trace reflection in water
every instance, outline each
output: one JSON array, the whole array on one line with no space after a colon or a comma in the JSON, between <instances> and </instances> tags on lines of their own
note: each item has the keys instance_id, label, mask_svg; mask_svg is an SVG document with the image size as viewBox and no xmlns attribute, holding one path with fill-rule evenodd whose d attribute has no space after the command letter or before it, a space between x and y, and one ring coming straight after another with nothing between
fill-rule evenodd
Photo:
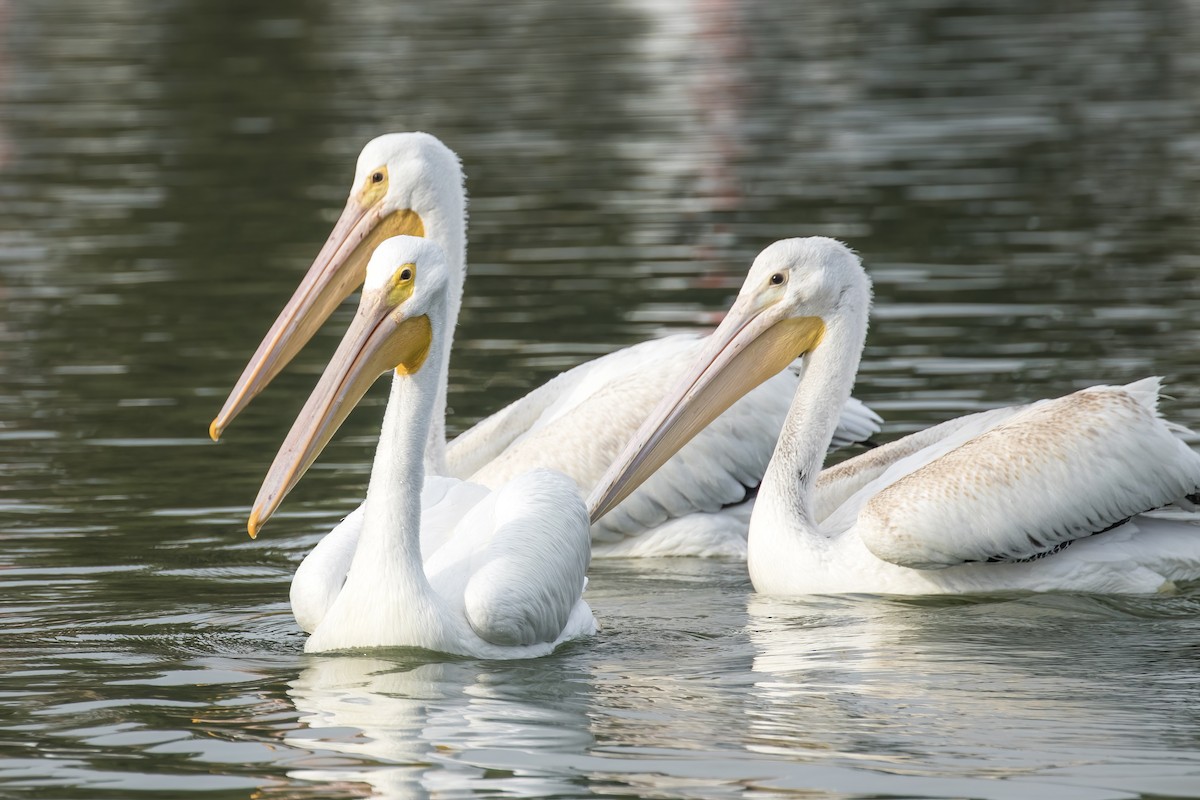
<instances>
[{"instance_id":1,"label":"reflection in water","mask_svg":"<svg viewBox=\"0 0 1200 800\"><path fill-rule=\"evenodd\" d=\"M654 121L656 135L627 140L624 148L636 157L639 172L633 184L646 210L633 234L645 250L676 254L673 258L686 258L689 268L680 274L694 289L718 288L727 290L739 283L742 252L730 248L737 241L729 222L749 201L739 166L748 155L744 141L748 132L743 125L746 101L754 95L742 64L753 45L746 39L740 4L708 0L677 2L640 1L627 4L648 22L636 42L648 73L643 90L627 97L631 118ZM634 321L656 323L669 329L670 323L696 324L695 314L679 320L665 308L630 315ZM653 264L646 270L652 274L667 265Z\"/></svg>"},{"instance_id":2,"label":"reflection in water","mask_svg":"<svg viewBox=\"0 0 1200 800\"><path fill-rule=\"evenodd\" d=\"M891 774L948 778L1030 781L1099 786L1123 764L1128 788L1137 791L1166 791L1191 786L1200 770L1200 749L1193 740L1179 748L1175 731L1195 730L1200 717L1182 685L1198 677L1195 663L1164 640L1150 646L1160 650L1159 667L1177 671L1167 684L1145 672L1142 660L1129 658L1129 647L1141 645L1145 611L1161 614L1161 601L1130 599L1111 601L1071 595L970 601L891 601L849 598L782 600L754 595L749 602L755 681L746 707L750 720L749 748L755 752ZM1145 773L1135 765L1170 749L1173 764ZM1013 793L1001 787L971 786L968 793L986 797ZM1195 601L1180 600L1176 611L1195 612ZM1094 789L1093 797L1111 796L1110 790Z\"/></svg>"},{"instance_id":3,"label":"reflection in water","mask_svg":"<svg viewBox=\"0 0 1200 800\"><path fill-rule=\"evenodd\" d=\"M293 747L326 749L348 756L352 762L292 771L293 778L324 783L364 783L372 786L372 796L384 798L424 797L437 792L468 792L497 790L530 796L572 792L574 782L566 776L529 768L530 756L542 752L579 752L591 746L587 716L588 683L581 676L524 664L465 662L423 663L368 657L316 657L292 683L289 693L306 728L287 737ZM470 763L470 753L479 750L487 751L488 768ZM513 753L511 773L503 775L504 753Z\"/></svg>"}]
</instances>

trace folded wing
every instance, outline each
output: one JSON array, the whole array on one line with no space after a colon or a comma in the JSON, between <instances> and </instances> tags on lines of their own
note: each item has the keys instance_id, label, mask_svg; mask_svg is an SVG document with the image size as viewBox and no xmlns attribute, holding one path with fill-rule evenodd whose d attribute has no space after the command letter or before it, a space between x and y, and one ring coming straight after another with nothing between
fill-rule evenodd
<instances>
[{"instance_id":1,"label":"folded wing","mask_svg":"<svg viewBox=\"0 0 1200 800\"><path fill-rule=\"evenodd\" d=\"M856 532L878 558L911 568L934 569L981 561L1020 561L1049 553L1073 540L1103 531L1139 513L1163 506L1195 492L1200 484L1200 457L1182 442L1176 429L1158 417L1159 379L1151 378L1121 387L1097 386L1057 399L1034 403L897 479L865 501L857 517Z\"/></svg>"},{"instance_id":2,"label":"folded wing","mask_svg":"<svg viewBox=\"0 0 1200 800\"><path fill-rule=\"evenodd\" d=\"M554 642L562 635L586 583L585 574L591 558L587 511L577 489L568 477L546 470L534 470L515 479L493 494L493 500L465 518L454 538L472 539L463 598L465 614L473 630L483 639L497 645L512 646Z\"/></svg>"}]
</instances>

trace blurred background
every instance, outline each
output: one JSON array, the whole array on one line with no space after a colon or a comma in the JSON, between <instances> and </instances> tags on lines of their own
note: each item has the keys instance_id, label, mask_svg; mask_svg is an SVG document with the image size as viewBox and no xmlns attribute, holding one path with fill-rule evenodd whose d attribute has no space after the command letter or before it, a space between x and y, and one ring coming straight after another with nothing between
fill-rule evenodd
<instances>
[{"instance_id":1,"label":"blurred background","mask_svg":"<svg viewBox=\"0 0 1200 800\"><path fill-rule=\"evenodd\" d=\"M427 130L462 156L470 199L469 278L451 366L450 429L454 433L572 365L627 344L674 331L710 329L731 300L755 254L776 238L821 234L841 238L860 253L875 282L876 306L856 393L887 418L883 440L964 412L1155 374L1167 377L1169 417L1200 427L1200 6L1195 0L1040 0L688 1L276 0L21 0L0 4L0 579L9 672L36 663L105 681L73 658L132 666L222 652L288 653L264 694L278 699L300 642L286 613L286 582L303 552L362 496L385 389L356 413L257 544L244 539L243 521L266 467L350 317L347 304L284 375L239 418L218 447L205 430L259 340L318 250L344 201L360 146L382 131ZM748 590L739 564L724 566L714 584L731 581L738 604ZM52 687L77 701L91 689L65 678ZM31 675L21 697L42 691Z\"/></svg>"}]
</instances>

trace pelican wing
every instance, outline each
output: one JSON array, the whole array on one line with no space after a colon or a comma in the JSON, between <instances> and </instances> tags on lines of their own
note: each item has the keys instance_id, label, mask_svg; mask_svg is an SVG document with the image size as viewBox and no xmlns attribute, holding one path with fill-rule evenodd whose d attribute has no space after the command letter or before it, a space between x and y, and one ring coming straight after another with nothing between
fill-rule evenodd
<instances>
[{"instance_id":1,"label":"pelican wing","mask_svg":"<svg viewBox=\"0 0 1200 800\"><path fill-rule=\"evenodd\" d=\"M910 472L981 432L1022 411L1027 406L1012 406L958 417L921 430L869 450L821 471L815 485L815 513L818 523L836 514L843 516L849 507L855 515L862 503L850 499L857 494L863 501L904 474ZM854 521L851 515L847 525Z\"/></svg>"},{"instance_id":2,"label":"pelican wing","mask_svg":"<svg viewBox=\"0 0 1200 800\"><path fill-rule=\"evenodd\" d=\"M470 478L490 487L500 485L537 465L569 474L584 491L591 489L669 388L695 358L705 339L686 334L641 343L572 369L527 397L479 424L491 428L500 414L511 420L529 420L532 414L514 408L523 404L539 409L536 419L516 435L506 437L510 444ZM612 543L690 513L717 513L724 507L743 502L759 482L772 453L796 387L798 367L775 376L737 402L676 455L629 498L597 524L592 532L598 543ZM853 397L845 406L835 444L861 441L879 430L880 418ZM540 393L554 386L554 399ZM457 453L451 463L467 463ZM475 428L463 435L473 437Z\"/></svg>"},{"instance_id":3,"label":"pelican wing","mask_svg":"<svg viewBox=\"0 0 1200 800\"><path fill-rule=\"evenodd\" d=\"M422 511L421 522L421 549L423 560L427 561L450 537L467 513L491 494L488 488L473 482L439 476L427 475L424 480L421 498Z\"/></svg>"},{"instance_id":4,"label":"pelican wing","mask_svg":"<svg viewBox=\"0 0 1200 800\"><path fill-rule=\"evenodd\" d=\"M344 583L361 533L365 507L363 503L332 530L323 536L302 561L293 577L290 589L290 603L293 614L300 628L310 634L315 631L334 602Z\"/></svg>"},{"instance_id":5,"label":"pelican wing","mask_svg":"<svg viewBox=\"0 0 1200 800\"><path fill-rule=\"evenodd\" d=\"M576 371L595 362L589 362L557 376L548 382L478 422L469 429L461 433L446 445L446 467L449 475L465 479L482 469L486 464L499 456L517 439L536 426L543 415L565 394L569 394L579 376Z\"/></svg>"},{"instance_id":6,"label":"pelican wing","mask_svg":"<svg viewBox=\"0 0 1200 800\"><path fill-rule=\"evenodd\" d=\"M1178 428L1168 425L1158 415L1159 378L1151 378L1121 387L1097 386L1057 399L1040 401L1020 410L895 480L862 504L855 530L872 553L884 560L910 568L934 569L978 561L1018 561L1042 556L1076 539L1100 532L1141 512L1160 507L1195 492L1200 483L1200 457L1181 441Z\"/></svg>"},{"instance_id":7,"label":"pelican wing","mask_svg":"<svg viewBox=\"0 0 1200 800\"><path fill-rule=\"evenodd\" d=\"M465 518L446 549L454 549L459 539L470 540L465 573L467 577L463 592L464 613L473 630L486 641L503 646L529 645L557 641L566 627L586 583L585 574L591 558L587 510L577 489L568 477L548 470L533 470L507 484ZM430 565L431 581L435 569Z\"/></svg>"},{"instance_id":8,"label":"pelican wing","mask_svg":"<svg viewBox=\"0 0 1200 800\"><path fill-rule=\"evenodd\" d=\"M516 442L568 415L605 387L637 372L645 366L691 348L699 338L688 333L645 342L615 351L567 370L528 394L482 420L447 444L447 464L450 474L464 478L475 474L500 456ZM534 464L522 463L512 475L527 470Z\"/></svg>"}]
</instances>

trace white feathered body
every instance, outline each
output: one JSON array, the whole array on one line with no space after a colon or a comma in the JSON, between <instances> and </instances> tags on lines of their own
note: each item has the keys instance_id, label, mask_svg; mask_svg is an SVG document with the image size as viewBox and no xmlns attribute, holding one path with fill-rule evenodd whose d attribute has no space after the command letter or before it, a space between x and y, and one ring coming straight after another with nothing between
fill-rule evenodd
<instances>
[{"instance_id":1,"label":"white feathered body","mask_svg":"<svg viewBox=\"0 0 1200 800\"><path fill-rule=\"evenodd\" d=\"M381 350L398 359L364 506L317 545L297 571L291 592L296 619L310 634L305 651L316 652L368 647L406 646L484 658L523 658L547 654L562 642L595 632L595 619L582 597L590 558L589 514L572 479L546 468L523 472L493 489L438 476L425 481L425 457L430 420L445 385L443 349L447 347L444 292L437 292L441 249L428 240L403 237L382 243L369 268L363 308L375 302L393 274L419 275L431 284L427 297L414 291L416 310L407 312L430 326L422 357L414 367L387 344L386 324L364 316L375 349L343 352L341 347L314 392L313 409L337 393L365 392L348 371ZM301 412L298 431L323 424ZM343 344L362 341L354 325ZM282 452L301 451L289 435ZM397 311L388 307L384 321Z\"/></svg>"},{"instance_id":2,"label":"white feathered body","mask_svg":"<svg viewBox=\"0 0 1200 800\"><path fill-rule=\"evenodd\" d=\"M1171 503L1187 511L1200 501L1200 457L1180 438L1187 432L1158 416L1159 379L1151 378L1124 386L1097 386L1057 399L959 418L873 450L823 472L822 468L851 392L867 337L871 283L857 256L842 243L821 236L777 241L758 254L731 309L588 499L593 518L603 519L649 475L732 402L801 352L805 359L759 489L748 529L747 565L754 588L764 594L865 593L928 594L1016 590L1157 591L1183 579L1200 578L1200 525L1150 516Z\"/></svg>"},{"instance_id":3,"label":"white feathered body","mask_svg":"<svg viewBox=\"0 0 1200 800\"><path fill-rule=\"evenodd\" d=\"M1095 386L1061 398L970 415L893 442L828 470L817 482L832 488L833 507L818 508L819 533L797 531L795 512L779 494L760 496L752 521L749 565L756 589L767 594L855 593L918 594L1061 590L1112 593L1140 593L1167 590L1177 581L1200 579L1200 528L1189 513L1161 514L1150 511L1193 495L1200 486L1200 457L1179 438L1183 430L1160 419L1157 408L1159 380L1152 378L1121 387Z\"/></svg>"},{"instance_id":4,"label":"white feathered body","mask_svg":"<svg viewBox=\"0 0 1200 800\"><path fill-rule=\"evenodd\" d=\"M304 649L314 652L412 643L425 649L484 658L510 659L543 656L564 642L595 633L597 624L586 602L581 599L589 558L586 548L578 548L578 538L560 534L586 525L586 512L575 486L562 476L545 470L527 473L495 492L488 492L464 514L452 531L434 530L422 537L423 544L440 539L442 544L424 558L425 573L436 600L397 601L405 597L399 576L391 573L385 560L371 565L368 576L355 576L352 566L344 584L333 593L333 601L316 622ZM293 603L303 581L299 570L293 583Z\"/></svg>"}]
</instances>

